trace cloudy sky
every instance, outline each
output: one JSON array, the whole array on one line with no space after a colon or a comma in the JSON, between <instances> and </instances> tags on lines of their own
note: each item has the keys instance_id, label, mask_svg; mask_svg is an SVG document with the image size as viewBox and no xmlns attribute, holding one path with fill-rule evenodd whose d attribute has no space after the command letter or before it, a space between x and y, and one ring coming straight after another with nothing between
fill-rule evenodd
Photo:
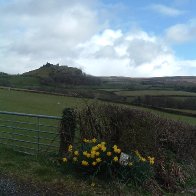
<instances>
[{"instance_id":1,"label":"cloudy sky","mask_svg":"<svg viewBox=\"0 0 196 196\"><path fill-rule=\"evenodd\" d=\"M91 0L0 0L0 72L5 72L13 74L22 73L39 67L48 62L56 64L78 67L90 75L104 76L112 75L121 76L142 77L161 76L186 75L196 75L196 1L194 0Z\"/></svg>"}]
</instances>

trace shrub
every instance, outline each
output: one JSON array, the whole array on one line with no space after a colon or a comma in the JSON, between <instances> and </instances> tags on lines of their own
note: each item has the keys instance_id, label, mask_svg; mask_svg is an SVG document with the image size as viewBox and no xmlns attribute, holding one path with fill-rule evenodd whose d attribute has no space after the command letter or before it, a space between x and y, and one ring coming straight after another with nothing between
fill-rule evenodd
<instances>
[{"instance_id":1,"label":"shrub","mask_svg":"<svg viewBox=\"0 0 196 196\"><path fill-rule=\"evenodd\" d=\"M94 137L92 140L84 139L80 147L74 147L73 145L69 145L68 147L66 156L62 159L66 166L68 164L73 164L76 170L82 173L87 176L95 177L95 176L105 180L111 180L118 179L123 183L127 183L131 181L136 184L142 184L153 175L152 167L154 164L154 157L144 157L137 151L133 152L133 151L128 154L122 153L120 148L116 145L111 146L105 142L98 142Z\"/></svg>"},{"instance_id":2,"label":"shrub","mask_svg":"<svg viewBox=\"0 0 196 196\"><path fill-rule=\"evenodd\" d=\"M78 126L80 130L81 137L85 138L91 138L95 137L105 141L111 144L117 144L121 146L124 152L128 152L133 149L137 149L143 153L152 154L158 156L163 154L163 152L171 151L175 154L176 158L183 159L192 157L196 157L195 151L196 141L196 127L181 122L160 118L160 117L149 112L145 112L140 110L132 109L126 107L108 104L93 104L85 107L80 110L76 110L77 122Z\"/></svg>"}]
</instances>

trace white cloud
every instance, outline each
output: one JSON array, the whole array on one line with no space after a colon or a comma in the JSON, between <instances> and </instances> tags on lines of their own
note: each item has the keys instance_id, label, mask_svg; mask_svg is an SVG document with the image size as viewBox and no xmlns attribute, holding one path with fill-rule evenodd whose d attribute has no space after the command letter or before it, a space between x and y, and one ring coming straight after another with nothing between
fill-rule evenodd
<instances>
[{"instance_id":1,"label":"white cloud","mask_svg":"<svg viewBox=\"0 0 196 196\"><path fill-rule=\"evenodd\" d=\"M179 10L175 8L170 7L165 5L159 4L154 4L150 6L151 9L156 12L164 15L174 17L184 14L184 11Z\"/></svg>"},{"instance_id":2,"label":"white cloud","mask_svg":"<svg viewBox=\"0 0 196 196\"><path fill-rule=\"evenodd\" d=\"M145 32L140 30L131 32L125 34L120 30L112 30L107 29L101 34L93 36L90 40L83 44L78 46L81 52L79 58L76 60L78 64L82 64L86 72L95 75L108 75L129 76L136 77L143 76L147 77L152 76L168 76L181 74L183 67L181 61L177 60L172 51L167 45L158 38L154 36L150 35ZM105 32L110 32L109 34ZM102 54L98 56L97 54Z\"/></svg>"},{"instance_id":3,"label":"white cloud","mask_svg":"<svg viewBox=\"0 0 196 196\"><path fill-rule=\"evenodd\" d=\"M12 2L0 8L0 18L1 28L0 37L2 44L0 48L1 58L4 62L1 66L1 70L11 73L17 73L23 71L29 70L28 65L36 63L37 66L48 61L52 61L57 60L61 63L66 62L66 59L73 58L76 56L74 49L77 44L87 40L99 30L99 26L96 12L93 8L93 6L90 1L84 0L79 1L47 0L40 1L36 0L13 0ZM17 65L17 68L13 65ZM26 65L22 65L26 63Z\"/></svg>"},{"instance_id":4,"label":"white cloud","mask_svg":"<svg viewBox=\"0 0 196 196\"><path fill-rule=\"evenodd\" d=\"M70 1L60 0L13 0L9 3L0 7L0 22L1 26L0 37L1 42L0 49L0 56L1 62L0 67L0 71L11 73L20 73L34 69L39 67L47 62L56 63L78 67L82 67L88 74L98 75L136 76L158 76L192 74L196 74L195 67L195 61L182 61L176 58L167 43L157 36L150 34L142 30L134 29L124 33L120 28L116 30L111 28L103 29L102 24L106 21L99 21L99 15L91 0L74 0ZM168 33L168 39L172 37L172 33ZM194 30L193 24L190 29Z\"/></svg>"},{"instance_id":5,"label":"white cloud","mask_svg":"<svg viewBox=\"0 0 196 196\"><path fill-rule=\"evenodd\" d=\"M172 43L182 43L191 41L196 40L196 21L192 21L187 23L181 24L177 24L173 26L172 26L166 30L166 40Z\"/></svg>"}]
</instances>

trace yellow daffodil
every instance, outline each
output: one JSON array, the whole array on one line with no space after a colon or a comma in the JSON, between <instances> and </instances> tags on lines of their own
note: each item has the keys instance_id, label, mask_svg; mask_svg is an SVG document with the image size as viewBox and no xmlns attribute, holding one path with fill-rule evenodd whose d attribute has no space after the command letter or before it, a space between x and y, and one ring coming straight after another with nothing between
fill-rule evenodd
<instances>
[{"instance_id":1,"label":"yellow daffodil","mask_svg":"<svg viewBox=\"0 0 196 196\"><path fill-rule=\"evenodd\" d=\"M97 151L99 148L97 146L93 146L92 149L92 151Z\"/></svg>"},{"instance_id":2,"label":"yellow daffodil","mask_svg":"<svg viewBox=\"0 0 196 196\"><path fill-rule=\"evenodd\" d=\"M88 166L89 164L87 161L83 160L81 164L84 166Z\"/></svg>"},{"instance_id":3,"label":"yellow daffodil","mask_svg":"<svg viewBox=\"0 0 196 196\"><path fill-rule=\"evenodd\" d=\"M111 156L112 154L112 153L108 151L107 154L107 156Z\"/></svg>"},{"instance_id":4,"label":"yellow daffodil","mask_svg":"<svg viewBox=\"0 0 196 196\"><path fill-rule=\"evenodd\" d=\"M97 147L100 148L103 146L100 144L98 144Z\"/></svg>"},{"instance_id":5,"label":"yellow daffodil","mask_svg":"<svg viewBox=\"0 0 196 196\"><path fill-rule=\"evenodd\" d=\"M91 154L95 154L97 152L95 150L91 150Z\"/></svg>"},{"instance_id":6,"label":"yellow daffodil","mask_svg":"<svg viewBox=\"0 0 196 196\"><path fill-rule=\"evenodd\" d=\"M71 146L70 144L68 147L68 152L72 152L73 148L72 144Z\"/></svg>"},{"instance_id":7,"label":"yellow daffodil","mask_svg":"<svg viewBox=\"0 0 196 196\"><path fill-rule=\"evenodd\" d=\"M143 157L142 157L138 150L136 150L135 153L137 157L138 157L140 161L145 162L147 160Z\"/></svg>"},{"instance_id":8,"label":"yellow daffodil","mask_svg":"<svg viewBox=\"0 0 196 196\"><path fill-rule=\"evenodd\" d=\"M121 152L121 149L117 148L114 148L114 152L118 154L122 153Z\"/></svg>"},{"instance_id":9,"label":"yellow daffodil","mask_svg":"<svg viewBox=\"0 0 196 196\"><path fill-rule=\"evenodd\" d=\"M83 142L88 143L90 143L90 140L89 140L85 138L84 137Z\"/></svg>"},{"instance_id":10,"label":"yellow daffodil","mask_svg":"<svg viewBox=\"0 0 196 196\"><path fill-rule=\"evenodd\" d=\"M101 142L101 145L106 145L106 142Z\"/></svg>"},{"instance_id":11,"label":"yellow daffodil","mask_svg":"<svg viewBox=\"0 0 196 196\"><path fill-rule=\"evenodd\" d=\"M117 145L115 145L111 148L116 149L118 148Z\"/></svg>"},{"instance_id":12,"label":"yellow daffodil","mask_svg":"<svg viewBox=\"0 0 196 196\"><path fill-rule=\"evenodd\" d=\"M97 165L97 162L93 161L95 162L92 162L92 165L95 166Z\"/></svg>"},{"instance_id":13,"label":"yellow daffodil","mask_svg":"<svg viewBox=\"0 0 196 196\"><path fill-rule=\"evenodd\" d=\"M86 155L87 158L90 158L91 156L90 152L89 154L88 152Z\"/></svg>"},{"instance_id":14,"label":"yellow daffodil","mask_svg":"<svg viewBox=\"0 0 196 196\"><path fill-rule=\"evenodd\" d=\"M73 161L76 162L78 160L77 157L73 157Z\"/></svg>"},{"instance_id":15,"label":"yellow daffodil","mask_svg":"<svg viewBox=\"0 0 196 196\"><path fill-rule=\"evenodd\" d=\"M104 146L102 146L101 149L104 153L106 151L106 147Z\"/></svg>"},{"instance_id":16,"label":"yellow daffodil","mask_svg":"<svg viewBox=\"0 0 196 196\"><path fill-rule=\"evenodd\" d=\"M78 151L74 151L74 155L77 156L79 155L79 152Z\"/></svg>"},{"instance_id":17,"label":"yellow daffodil","mask_svg":"<svg viewBox=\"0 0 196 196\"><path fill-rule=\"evenodd\" d=\"M91 153L90 157L93 158L96 156L96 151L91 151Z\"/></svg>"},{"instance_id":18,"label":"yellow daffodil","mask_svg":"<svg viewBox=\"0 0 196 196\"><path fill-rule=\"evenodd\" d=\"M154 163L154 159L156 158L148 156L148 159L150 163L150 165L153 165Z\"/></svg>"},{"instance_id":19,"label":"yellow daffodil","mask_svg":"<svg viewBox=\"0 0 196 196\"><path fill-rule=\"evenodd\" d=\"M84 151L83 154L85 156L88 154L87 151Z\"/></svg>"},{"instance_id":20,"label":"yellow daffodil","mask_svg":"<svg viewBox=\"0 0 196 196\"><path fill-rule=\"evenodd\" d=\"M97 143L95 142L97 141L96 138L93 138L92 141L93 143Z\"/></svg>"},{"instance_id":21,"label":"yellow daffodil","mask_svg":"<svg viewBox=\"0 0 196 196\"><path fill-rule=\"evenodd\" d=\"M101 158L98 158L96 159L97 163L98 163L102 161Z\"/></svg>"},{"instance_id":22,"label":"yellow daffodil","mask_svg":"<svg viewBox=\"0 0 196 196\"><path fill-rule=\"evenodd\" d=\"M98 156L100 155L100 152L97 152L95 153L97 157Z\"/></svg>"},{"instance_id":23,"label":"yellow daffodil","mask_svg":"<svg viewBox=\"0 0 196 196\"><path fill-rule=\"evenodd\" d=\"M113 161L117 162L118 161L118 157L116 155L113 159Z\"/></svg>"},{"instance_id":24,"label":"yellow daffodil","mask_svg":"<svg viewBox=\"0 0 196 196\"><path fill-rule=\"evenodd\" d=\"M67 158L65 156L63 159L63 162L67 162Z\"/></svg>"},{"instance_id":25,"label":"yellow daffodil","mask_svg":"<svg viewBox=\"0 0 196 196\"><path fill-rule=\"evenodd\" d=\"M145 162L147 160L143 157L142 156L140 160L143 162Z\"/></svg>"}]
</instances>

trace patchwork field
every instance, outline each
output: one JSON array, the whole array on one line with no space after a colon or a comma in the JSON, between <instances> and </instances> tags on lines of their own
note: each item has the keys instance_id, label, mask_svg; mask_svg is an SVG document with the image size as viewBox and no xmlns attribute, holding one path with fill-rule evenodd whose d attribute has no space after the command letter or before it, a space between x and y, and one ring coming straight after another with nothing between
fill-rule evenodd
<instances>
[{"instance_id":1,"label":"patchwork field","mask_svg":"<svg viewBox=\"0 0 196 196\"><path fill-rule=\"evenodd\" d=\"M169 90L146 90L130 91L125 91L121 90L123 91L118 91L114 92L118 95L127 96L144 96L148 95L155 96L184 96L182 97L191 96L196 97L196 93L192 92L179 91Z\"/></svg>"},{"instance_id":2,"label":"patchwork field","mask_svg":"<svg viewBox=\"0 0 196 196\"><path fill-rule=\"evenodd\" d=\"M78 107L87 103L91 103L95 101L96 100L89 99L70 97L52 95L35 93L26 92L9 90L5 89L0 89L0 111L20 112L24 113L39 114L61 116L62 112L62 110L66 107ZM151 109L140 107L132 106L128 106L130 107L140 109L147 111L150 111L163 117L175 120L186 122L191 124L196 125L196 120L194 117L190 117L181 115L171 114L164 112L158 111Z\"/></svg>"}]
</instances>

